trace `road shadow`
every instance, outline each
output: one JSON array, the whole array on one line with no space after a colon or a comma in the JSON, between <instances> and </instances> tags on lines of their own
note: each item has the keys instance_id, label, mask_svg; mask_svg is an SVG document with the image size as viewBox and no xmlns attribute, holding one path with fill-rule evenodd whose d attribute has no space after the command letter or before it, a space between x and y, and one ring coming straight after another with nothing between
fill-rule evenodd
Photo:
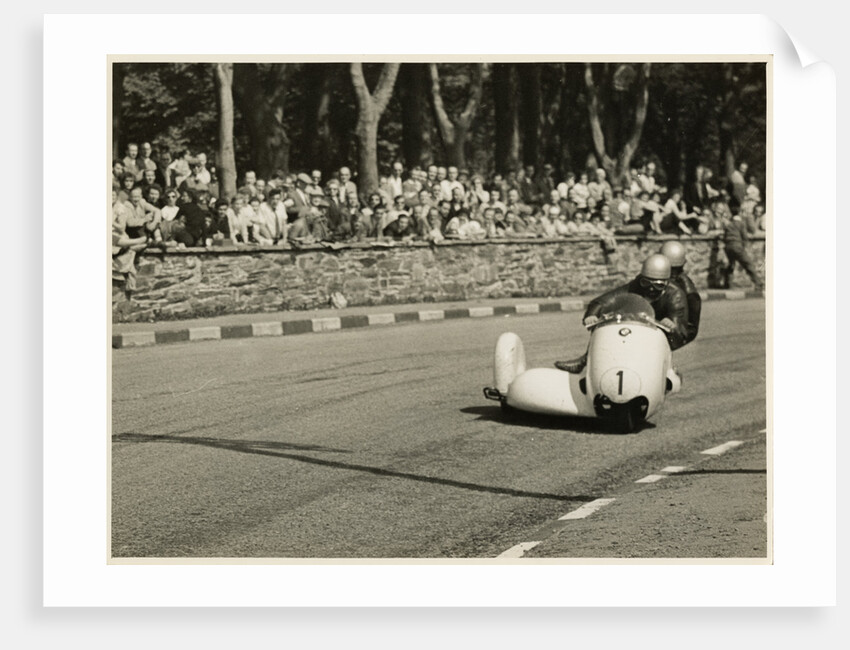
<instances>
[{"instance_id":1,"label":"road shadow","mask_svg":"<svg viewBox=\"0 0 850 650\"><path fill-rule=\"evenodd\" d=\"M552 430L568 432L604 435L627 435L614 430L608 423L598 418L574 416L551 416L518 411L507 413L498 406L473 406L461 408L460 412L479 416L476 420L482 420L529 427L545 430ZM650 422L645 422L631 434L655 428L654 424Z\"/></svg>"},{"instance_id":2,"label":"road shadow","mask_svg":"<svg viewBox=\"0 0 850 650\"><path fill-rule=\"evenodd\" d=\"M177 432L173 434L164 434L156 435L129 432L112 435L112 443L122 442L129 443L156 443L154 442L196 444L249 453L253 450L258 451L266 450L277 451L286 451L290 450L328 452L333 453L353 453L349 450L339 449L315 445L309 445L272 441L242 440L235 440L206 437L190 437L179 435L187 432Z\"/></svg>"},{"instance_id":3,"label":"road shadow","mask_svg":"<svg viewBox=\"0 0 850 650\"><path fill-rule=\"evenodd\" d=\"M687 470L675 473L679 476L684 475L696 475L731 474L766 474L766 469L702 469L700 470Z\"/></svg>"},{"instance_id":4,"label":"road shadow","mask_svg":"<svg viewBox=\"0 0 850 650\"><path fill-rule=\"evenodd\" d=\"M323 459L288 452L284 450L293 449L316 451L341 451L348 454L353 452L313 446L297 445L279 442L226 440L214 438L171 435L151 435L131 432L112 435L113 442L154 443L196 445L234 452L272 457L335 469L363 472L378 476L402 479L480 492L526 498L545 499L567 502L587 502L595 500L598 496L586 495L569 495L521 490L505 487L486 485L418 474L359 464Z\"/></svg>"}]
</instances>

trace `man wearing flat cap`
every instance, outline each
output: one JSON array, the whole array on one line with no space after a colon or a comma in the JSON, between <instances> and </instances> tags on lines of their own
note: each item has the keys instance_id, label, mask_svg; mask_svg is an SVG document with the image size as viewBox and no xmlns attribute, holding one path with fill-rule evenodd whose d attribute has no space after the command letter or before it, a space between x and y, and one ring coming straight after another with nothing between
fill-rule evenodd
<instances>
[{"instance_id":1,"label":"man wearing flat cap","mask_svg":"<svg viewBox=\"0 0 850 650\"><path fill-rule=\"evenodd\" d=\"M287 212L291 221L301 216L306 216L310 211L311 203L308 189L313 186L312 180L310 176L304 173L299 173L296 177L294 189L288 192L288 198L292 200L292 205L287 207Z\"/></svg>"}]
</instances>

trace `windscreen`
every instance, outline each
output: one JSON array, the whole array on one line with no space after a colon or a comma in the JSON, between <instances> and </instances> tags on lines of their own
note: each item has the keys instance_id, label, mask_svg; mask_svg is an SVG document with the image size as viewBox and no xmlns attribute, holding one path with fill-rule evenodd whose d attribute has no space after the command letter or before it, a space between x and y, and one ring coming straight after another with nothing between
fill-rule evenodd
<instances>
[{"instance_id":1,"label":"windscreen","mask_svg":"<svg viewBox=\"0 0 850 650\"><path fill-rule=\"evenodd\" d=\"M638 295L630 293L620 295L616 296L600 315L603 318L619 317L624 320L643 320L647 318L654 319L654 310L649 302L644 298Z\"/></svg>"}]
</instances>

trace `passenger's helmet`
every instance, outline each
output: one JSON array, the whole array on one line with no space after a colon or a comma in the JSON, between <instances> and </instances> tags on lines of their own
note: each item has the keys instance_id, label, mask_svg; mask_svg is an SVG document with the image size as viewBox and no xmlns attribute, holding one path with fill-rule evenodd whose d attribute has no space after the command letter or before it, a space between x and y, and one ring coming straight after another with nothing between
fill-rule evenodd
<instances>
[{"instance_id":1,"label":"passenger's helmet","mask_svg":"<svg viewBox=\"0 0 850 650\"><path fill-rule=\"evenodd\" d=\"M683 267L685 262L685 247L678 241L672 240L664 243L659 252L669 259L671 267L676 268Z\"/></svg>"},{"instance_id":2,"label":"passenger's helmet","mask_svg":"<svg viewBox=\"0 0 850 650\"><path fill-rule=\"evenodd\" d=\"M660 253L651 255L644 261L641 269L640 276L646 278L653 280L669 280L671 276L671 262L666 256Z\"/></svg>"}]
</instances>

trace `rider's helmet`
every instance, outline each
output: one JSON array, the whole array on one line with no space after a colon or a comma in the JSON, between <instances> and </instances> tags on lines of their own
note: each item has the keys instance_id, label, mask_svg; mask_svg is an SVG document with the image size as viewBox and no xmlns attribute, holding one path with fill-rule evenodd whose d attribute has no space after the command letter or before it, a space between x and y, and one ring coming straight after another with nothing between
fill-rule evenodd
<instances>
[{"instance_id":1,"label":"rider's helmet","mask_svg":"<svg viewBox=\"0 0 850 650\"><path fill-rule=\"evenodd\" d=\"M679 241L671 240L664 243L659 252L667 258L674 269L679 269L685 265L685 247Z\"/></svg>"},{"instance_id":2,"label":"rider's helmet","mask_svg":"<svg viewBox=\"0 0 850 650\"><path fill-rule=\"evenodd\" d=\"M669 280L671 273L671 262L664 254L656 253L648 257L643 263L640 273L641 277L648 278L654 280Z\"/></svg>"},{"instance_id":3,"label":"rider's helmet","mask_svg":"<svg viewBox=\"0 0 850 650\"><path fill-rule=\"evenodd\" d=\"M656 253L648 257L643 263L639 277L639 286L643 295L651 300L658 298L664 291L668 283L671 276L671 264L667 257L659 253Z\"/></svg>"}]
</instances>

